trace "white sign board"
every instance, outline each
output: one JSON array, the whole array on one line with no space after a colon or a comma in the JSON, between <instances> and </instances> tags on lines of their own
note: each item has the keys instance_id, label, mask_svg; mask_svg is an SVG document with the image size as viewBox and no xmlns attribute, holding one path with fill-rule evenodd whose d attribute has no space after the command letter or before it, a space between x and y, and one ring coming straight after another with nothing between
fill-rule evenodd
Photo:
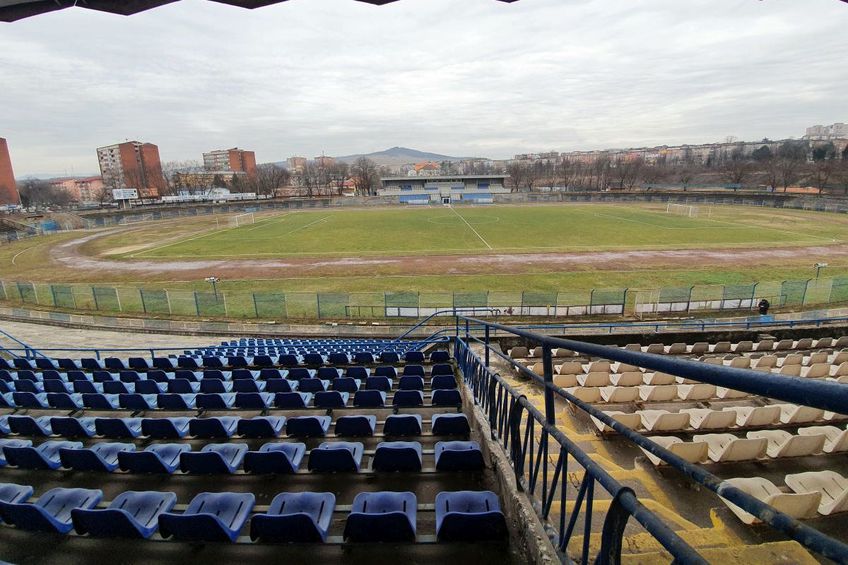
<instances>
[{"instance_id":1,"label":"white sign board","mask_svg":"<svg viewBox=\"0 0 848 565\"><path fill-rule=\"evenodd\" d=\"M138 190L134 188L126 188L122 189L112 189L112 196L113 200L117 201L122 200L131 200L138 199Z\"/></svg>"}]
</instances>

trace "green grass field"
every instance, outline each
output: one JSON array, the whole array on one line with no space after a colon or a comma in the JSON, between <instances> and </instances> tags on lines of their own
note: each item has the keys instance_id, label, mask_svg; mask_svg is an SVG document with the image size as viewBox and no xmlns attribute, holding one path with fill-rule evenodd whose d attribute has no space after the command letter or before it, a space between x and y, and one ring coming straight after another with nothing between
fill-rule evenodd
<instances>
[{"instance_id":1,"label":"green grass field","mask_svg":"<svg viewBox=\"0 0 848 565\"><path fill-rule=\"evenodd\" d=\"M833 216L822 221L810 221L810 213L721 207L700 207L700 217L694 218L666 213L664 207L593 205L508 206L411 209L407 208L389 208L369 210L346 210L297 211L256 217L255 223L232 229L214 229L192 233L141 249L128 250L122 256L136 258L213 258L345 255L408 255L486 253L491 251L508 252L661 249L807 245L833 242L848 237L848 224L841 218Z\"/></svg>"}]
</instances>

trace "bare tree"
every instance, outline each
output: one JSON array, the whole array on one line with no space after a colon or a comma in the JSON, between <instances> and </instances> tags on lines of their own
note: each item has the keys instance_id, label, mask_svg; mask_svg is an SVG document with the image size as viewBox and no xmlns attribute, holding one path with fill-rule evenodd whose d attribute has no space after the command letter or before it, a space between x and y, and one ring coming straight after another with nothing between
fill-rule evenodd
<instances>
[{"instance_id":1,"label":"bare tree","mask_svg":"<svg viewBox=\"0 0 848 565\"><path fill-rule=\"evenodd\" d=\"M744 155L744 147L740 144L732 150L728 157L723 161L721 173L725 181L733 185L735 190L742 186L748 180L754 169L753 163Z\"/></svg>"},{"instance_id":2,"label":"bare tree","mask_svg":"<svg viewBox=\"0 0 848 565\"><path fill-rule=\"evenodd\" d=\"M683 164L675 170L675 178L680 182L682 186L684 191L688 190L689 185L693 179L695 170L691 165L687 164Z\"/></svg>"},{"instance_id":3,"label":"bare tree","mask_svg":"<svg viewBox=\"0 0 848 565\"><path fill-rule=\"evenodd\" d=\"M160 191L160 196L169 195L174 195L182 188L180 178L177 173L198 173L204 170L202 163L196 160L188 160L184 161L171 161L163 162L161 166L161 170L164 181L163 187Z\"/></svg>"},{"instance_id":4,"label":"bare tree","mask_svg":"<svg viewBox=\"0 0 848 565\"><path fill-rule=\"evenodd\" d=\"M784 143L778 148L776 156L776 166L779 171L779 181L785 193L789 186L799 180L799 176L807 157L808 147L806 142L801 142L789 141Z\"/></svg>"},{"instance_id":5,"label":"bare tree","mask_svg":"<svg viewBox=\"0 0 848 565\"><path fill-rule=\"evenodd\" d=\"M525 164L513 161L507 165L506 170L508 184L511 192L519 192L522 188L524 186L525 178L528 172L528 168Z\"/></svg>"},{"instance_id":6,"label":"bare tree","mask_svg":"<svg viewBox=\"0 0 848 565\"><path fill-rule=\"evenodd\" d=\"M53 185L49 182L41 179L30 178L18 183L18 189L23 207L30 208L60 207L69 205L71 202L71 196L65 189Z\"/></svg>"},{"instance_id":7,"label":"bare tree","mask_svg":"<svg viewBox=\"0 0 848 565\"><path fill-rule=\"evenodd\" d=\"M337 162L327 169L327 172L330 184L335 188L338 195L343 196L344 184L348 177L350 168L348 164L343 162Z\"/></svg>"},{"instance_id":8,"label":"bare tree","mask_svg":"<svg viewBox=\"0 0 848 565\"><path fill-rule=\"evenodd\" d=\"M380 185L380 177L378 168L375 162L365 157L358 157L349 170L354 184L357 195L367 196L375 194L377 189Z\"/></svg>"},{"instance_id":9,"label":"bare tree","mask_svg":"<svg viewBox=\"0 0 848 565\"><path fill-rule=\"evenodd\" d=\"M842 187L844 195L848 196L848 155L846 155L839 162L834 172L834 180ZM848 146L845 150L848 151Z\"/></svg>"},{"instance_id":10,"label":"bare tree","mask_svg":"<svg viewBox=\"0 0 848 565\"><path fill-rule=\"evenodd\" d=\"M287 169L272 163L257 166L255 177L249 180L249 184L257 195L276 197L279 190L289 184L291 176Z\"/></svg>"}]
</instances>

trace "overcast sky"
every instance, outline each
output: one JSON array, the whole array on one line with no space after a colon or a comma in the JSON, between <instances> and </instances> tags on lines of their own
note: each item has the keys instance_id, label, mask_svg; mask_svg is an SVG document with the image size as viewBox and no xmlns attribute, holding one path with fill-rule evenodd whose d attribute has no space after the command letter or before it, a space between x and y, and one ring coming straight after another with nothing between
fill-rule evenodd
<instances>
[{"instance_id":1,"label":"overcast sky","mask_svg":"<svg viewBox=\"0 0 848 565\"><path fill-rule=\"evenodd\" d=\"M17 177L35 173L82 174L98 171L94 148L132 138L158 144L163 161L200 159L202 151L235 146L256 150L258 162L282 160L291 155L335 155L375 151L398 145L453 155L507 158L518 152L583 149L719 141L730 135L743 139L800 137L808 125L848 120L848 75L845 45L848 4L835 0L522 0L509 5L490 0L404 0L381 7L348 0L295 0L251 11L201 0L185 0L127 18L83 9L68 9L0 26L0 137L8 138Z\"/></svg>"}]
</instances>

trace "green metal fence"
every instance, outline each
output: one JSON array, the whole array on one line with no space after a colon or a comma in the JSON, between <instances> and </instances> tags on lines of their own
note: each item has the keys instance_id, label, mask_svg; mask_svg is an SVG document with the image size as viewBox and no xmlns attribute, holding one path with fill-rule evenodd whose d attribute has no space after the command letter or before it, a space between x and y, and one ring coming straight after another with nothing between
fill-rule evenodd
<instances>
[{"instance_id":1,"label":"green metal fence","mask_svg":"<svg viewBox=\"0 0 848 565\"><path fill-rule=\"evenodd\" d=\"M0 300L14 304L37 305L65 310L101 312L111 314L147 314L154 317L223 318L273 320L314 320L408 318L426 316L438 311L455 309L479 315L499 314L517 316L559 317L645 315L668 313L690 313L696 316L726 312L755 310L760 299L767 298L774 307L800 308L848 303L848 275L804 280L765 281L751 284L675 286L650 289L604 288L562 291L426 291L359 292L355 293L256 292L221 289L220 284L216 293L203 290L93 285L74 283L51 284L26 281L0 281Z\"/></svg>"}]
</instances>

